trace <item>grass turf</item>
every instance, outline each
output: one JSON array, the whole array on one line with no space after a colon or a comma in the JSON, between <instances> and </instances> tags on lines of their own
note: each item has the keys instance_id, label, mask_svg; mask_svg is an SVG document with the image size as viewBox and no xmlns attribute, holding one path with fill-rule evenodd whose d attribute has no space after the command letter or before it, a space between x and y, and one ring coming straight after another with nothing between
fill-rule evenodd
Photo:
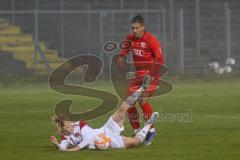
<instances>
[{"instance_id":1,"label":"grass turf","mask_svg":"<svg viewBox=\"0 0 240 160\"><path fill-rule=\"evenodd\" d=\"M173 115L186 112L190 109L192 110L192 122L182 122L171 119L160 119L156 125L158 134L151 146L147 147L142 146L135 149L126 150L126 149L103 151L89 151L87 150L73 153L59 152L55 149L49 141L49 136L55 133L50 121L50 116L52 115L55 104L64 98L73 98L76 102L71 109L74 111L83 111L99 103L99 101L86 98L59 94L45 86L33 86L2 88L0 91L0 123L1 127L0 134L0 155L1 159L14 159L18 160L25 159L29 160L32 159L36 160L41 159L61 160L65 159L70 160L74 159L95 160L124 160L122 159L154 160L158 159L163 160L200 160L225 159L232 160L239 159L240 153L240 83L237 81L225 81L223 82L215 82L179 83L175 84L175 89L169 94L152 99L151 102L156 110ZM109 117L110 113L98 119L90 121L89 125L95 127L100 127ZM130 136L132 133L129 124L125 122L125 129L124 134ZM100 86L106 89L111 89L111 85L105 84Z\"/></svg>"}]
</instances>

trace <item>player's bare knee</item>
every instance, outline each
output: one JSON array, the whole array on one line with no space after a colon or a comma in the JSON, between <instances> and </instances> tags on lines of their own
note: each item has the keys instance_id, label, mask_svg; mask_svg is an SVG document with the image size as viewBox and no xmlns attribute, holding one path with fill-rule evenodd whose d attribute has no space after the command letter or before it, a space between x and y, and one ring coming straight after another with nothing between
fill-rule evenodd
<instances>
[{"instance_id":1,"label":"player's bare knee","mask_svg":"<svg viewBox=\"0 0 240 160\"><path fill-rule=\"evenodd\" d=\"M112 119L113 117L114 121L119 122L123 120L124 120L126 114L126 110L124 108L120 108L113 114Z\"/></svg>"},{"instance_id":2,"label":"player's bare knee","mask_svg":"<svg viewBox=\"0 0 240 160\"><path fill-rule=\"evenodd\" d=\"M123 119L125 118L125 114L127 114L125 112L121 112L119 113L118 114L118 118L122 120Z\"/></svg>"}]
</instances>

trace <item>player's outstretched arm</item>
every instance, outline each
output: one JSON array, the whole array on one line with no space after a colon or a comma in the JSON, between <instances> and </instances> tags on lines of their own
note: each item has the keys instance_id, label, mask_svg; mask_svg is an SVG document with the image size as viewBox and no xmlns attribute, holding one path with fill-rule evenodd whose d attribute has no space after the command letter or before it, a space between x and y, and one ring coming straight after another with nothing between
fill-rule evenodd
<instances>
[{"instance_id":1,"label":"player's outstretched arm","mask_svg":"<svg viewBox=\"0 0 240 160\"><path fill-rule=\"evenodd\" d=\"M143 84L142 85L138 90L128 97L127 97L120 107L118 109L112 116L113 120L120 126L118 127L122 127L123 125L124 119L127 111L129 107L131 107L138 99L141 95L143 91L145 91L148 87L149 84L151 80L151 76L147 75L144 78Z\"/></svg>"},{"instance_id":2,"label":"player's outstretched arm","mask_svg":"<svg viewBox=\"0 0 240 160\"><path fill-rule=\"evenodd\" d=\"M50 136L50 141L54 144L57 149L60 149L60 143L58 143L57 138L54 136Z\"/></svg>"},{"instance_id":3,"label":"player's outstretched arm","mask_svg":"<svg viewBox=\"0 0 240 160\"><path fill-rule=\"evenodd\" d=\"M65 146L63 146L59 143L58 142L56 137L55 136L51 136L50 139L51 141L56 147L58 149L61 151L70 151L68 152L75 151L79 151L81 148L78 146L77 146L73 148L67 149L67 148L66 144Z\"/></svg>"},{"instance_id":4,"label":"player's outstretched arm","mask_svg":"<svg viewBox=\"0 0 240 160\"><path fill-rule=\"evenodd\" d=\"M74 147L74 148L63 150L66 151L71 151L69 152L74 151L79 151L87 146L91 141L91 136L89 135L83 134L83 139L80 144Z\"/></svg>"},{"instance_id":5,"label":"player's outstretched arm","mask_svg":"<svg viewBox=\"0 0 240 160\"><path fill-rule=\"evenodd\" d=\"M61 151L63 151L67 150L68 146L69 146L69 142L67 140L63 140L59 143L56 137L54 136L50 136L50 140L55 146L55 147Z\"/></svg>"}]
</instances>

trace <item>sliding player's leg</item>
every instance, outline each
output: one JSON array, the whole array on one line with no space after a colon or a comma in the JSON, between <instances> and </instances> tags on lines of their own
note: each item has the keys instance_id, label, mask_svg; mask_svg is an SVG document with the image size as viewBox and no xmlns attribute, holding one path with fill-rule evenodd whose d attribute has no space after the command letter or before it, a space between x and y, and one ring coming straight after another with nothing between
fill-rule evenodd
<instances>
[{"instance_id":1,"label":"sliding player's leg","mask_svg":"<svg viewBox=\"0 0 240 160\"><path fill-rule=\"evenodd\" d=\"M138 132L136 134L134 137L124 137L124 136L122 137L123 139L124 144L126 148L132 148L137 146L143 143L144 140L147 134L149 129L150 129L151 125L147 125L144 127Z\"/></svg>"},{"instance_id":2,"label":"sliding player's leg","mask_svg":"<svg viewBox=\"0 0 240 160\"><path fill-rule=\"evenodd\" d=\"M146 90L148 86L149 81L150 83L150 78L152 77L146 76L145 77L141 87L134 92L134 93L127 97L123 103L119 108L113 115L112 118L119 126L120 127L124 126L123 125L123 124L127 110L134 104L135 104L139 97L141 96L142 92Z\"/></svg>"},{"instance_id":3,"label":"sliding player's leg","mask_svg":"<svg viewBox=\"0 0 240 160\"><path fill-rule=\"evenodd\" d=\"M134 137L122 137L123 139L124 144L126 148L131 148L139 145L143 143L145 138L146 138L148 132L151 127L156 121L159 116L159 113L158 112L154 112L150 118L145 124L143 128L137 133L136 134Z\"/></svg>"},{"instance_id":4,"label":"sliding player's leg","mask_svg":"<svg viewBox=\"0 0 240 160\"><path fill-rule=\"evenodd\" d=\"M106 136L110 138L112 143L111 146L111 147L116 148L124 148L124 146L125 146L122 138L120 134L124 129L123 125L126 113L127 113L127 109L133 105L138 99L142 93L146 88L148 81L146 80L142 86L132 94L125 99L125 100L115 113L111 116L107 122L102 128L103 129Z\"/></svg>"},{"instance_id":5,"label":"sliding player's leg","mask_svg":"<svg viewBox=\"0 0 240 160\"><path fill-rule=\"evenodd\" d=\"M141 86L138 90L128 97L126 99L122 104L112 116L112 119L117 123L119 127L122 127L124 122L127 111L137 100L140 96L143 91L143 89Z\"/></svg>"},{"instance_id":6,"label":"sliding player's leg","mask_svg":"<svg viewBox=\"0 0 240 160\"><path fill-rule=\"evenodd\" d=\"M123 125L127 110L138 98L141 95L142 89L140 89L130 96L124 101L127 101L122 103L122 104L117 110L109 119L105 125L104 124L103 128L105 135L111 139L111 147L114 148L125 148L125 146L123 140L121 136L121 133L124 129Z\"/></svg>"}]
</instances>

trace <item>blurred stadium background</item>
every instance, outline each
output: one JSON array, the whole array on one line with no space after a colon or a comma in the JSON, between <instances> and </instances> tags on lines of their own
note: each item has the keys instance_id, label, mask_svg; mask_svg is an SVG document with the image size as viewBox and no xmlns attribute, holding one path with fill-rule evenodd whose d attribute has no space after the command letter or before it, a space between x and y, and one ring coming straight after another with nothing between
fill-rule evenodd
<instances>
[{"instance_id":1,"label":"blurred stadium background","mask_svg":"<svg viewBox=\"0 0 240 160\"><path fill-rule=\"evenodd\" d=\"M173 75L180 74L206 75L208 71L208 63L212 61L216 61L223 65L228 57L233 57L237 63L234 67L235 73L239 68L240 36L240 23L239 14L240 2L237 0L148 0L104 0L102 1L96 0L8 0L0 0L0 55L1 59L0 64L0 71L1 75L18 74L37 75L46 75L70 57L81 54L93 54L104 60L105 64L104 73L108 73L110 57L119 50L115 50L111 53L106 53L103 49L104 44L109 41L121 42L129 31L129 21L131 17L139 13L145 17L146 29L151 32L161 41L164 51L167 65Z\"/></svg>"}]
</instances>

